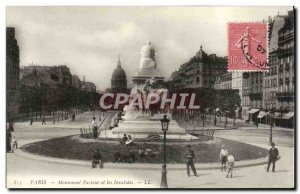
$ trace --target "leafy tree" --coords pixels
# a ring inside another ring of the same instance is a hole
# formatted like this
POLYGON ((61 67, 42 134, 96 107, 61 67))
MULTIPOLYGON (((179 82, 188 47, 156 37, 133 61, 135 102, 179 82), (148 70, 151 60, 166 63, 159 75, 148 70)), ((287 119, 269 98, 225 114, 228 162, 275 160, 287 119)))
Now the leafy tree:
POLYGON ((221 111, 225 113, 225 127, 226 129, 227 121, 227 116, 232 115, 234 116, 235 114, 235 110, 241 106, 241 101, 240 97, 239 92, 238 90, 218 90, 217 99, 216 103, 218 107, 220 110, 221 111))

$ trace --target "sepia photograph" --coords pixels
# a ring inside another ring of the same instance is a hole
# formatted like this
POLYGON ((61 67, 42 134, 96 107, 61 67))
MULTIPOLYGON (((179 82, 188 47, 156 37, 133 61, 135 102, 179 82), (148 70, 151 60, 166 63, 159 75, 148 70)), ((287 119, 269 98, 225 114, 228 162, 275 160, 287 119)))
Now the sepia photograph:
POLYGON ((6 49, 6 118, 6 188, 13 189, 184 189, 295 189, 296 168, 295 155, 296 110, 295 83, 296 74, 295 45, 295 7, 291 6, 16 6, 5 6, 6 49))

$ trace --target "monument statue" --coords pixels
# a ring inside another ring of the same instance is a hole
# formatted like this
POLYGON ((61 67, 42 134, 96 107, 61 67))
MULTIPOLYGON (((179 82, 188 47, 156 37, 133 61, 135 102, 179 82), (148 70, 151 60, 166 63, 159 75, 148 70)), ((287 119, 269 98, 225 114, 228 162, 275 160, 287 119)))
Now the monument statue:
POLYGON ((156 53, 154 48, 150 41, 147 41, 145 45, 141 48, 140 52, 141 56, 139 69, 138 72, 137 71, 133 77, 132 75, 132 80, 135 85, 145 84, 146 80, 152 79, 153 78, 157 81, 162 82, 164 79, 164 77, 160 75, 160 74, 157 68, 157 65, 155 57, 156 53))
POLYGON ((155 50, 151 44, 151 42, 149 41, 147 41, 146 45, 143 46, 140 53, 141 54, 140 67, 140 71, 146 70, 154 70, 156 69, 156 65, 155 56, 156 55, 155 50))

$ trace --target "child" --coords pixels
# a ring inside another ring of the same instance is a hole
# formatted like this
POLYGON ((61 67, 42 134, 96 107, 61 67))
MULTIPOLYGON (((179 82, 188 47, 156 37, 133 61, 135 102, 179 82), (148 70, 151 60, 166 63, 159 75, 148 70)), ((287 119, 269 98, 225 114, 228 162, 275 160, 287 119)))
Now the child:
POLYGON ((13 154, 14 150, 14 149, 18 149, 17 142, 16 138, 15 137, 14 135, 11 140, 11 151, 13 154))
POLYGON ((223 170, 226 171, 226 165, 228 153, 228 151, 225 147, 225 145, 222 145, 222 147, 220 153, 221 167, 222 165, 221 170, 222 172, 223 170))
POLYGON ((227 158, 227 174, 226 178, 228 178, 229 177, 229 173, 230 174, 230 178, 232 178, 232 174, 234 166, 234 159, 233 155, 228 155, 227 158))

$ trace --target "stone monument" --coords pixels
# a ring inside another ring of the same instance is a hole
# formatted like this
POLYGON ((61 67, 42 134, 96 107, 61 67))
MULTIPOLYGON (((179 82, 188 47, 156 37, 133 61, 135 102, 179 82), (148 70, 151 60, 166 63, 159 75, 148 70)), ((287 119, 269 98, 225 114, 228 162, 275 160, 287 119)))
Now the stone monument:
MULTIPOLYGON (((111 126, 112 130, 102 131, 99 136, 100 139, 116 139, 121 140, 124 134, 131 135, 135 139, 147 139, 148 136, 154 135, 162 137, 163 133, 160 120, 163 118, 163 115, 167 115, 168 119, 170 120, 169 124, 169 128, 167 132, 167 139, 190 141, 193 139, 198 139, 198 138, 187 133, 184 129, 180 127, 176 121, 172 119, 168 106, 165 106, 163 109, 159 108, 140 109, 138 106, 130 107, 126 105, 124 108, 122 115, 122 117, 120 113, 116 113, 111 122, 111 126)), ((146 99, 149 93, 155 93, 161 95, 164 93, 168 93, 167 89, 163 88, 160 82, 164 80, 164 77, 160 76, 157 70, 157 64, 155 60, 155 51, 153 47, 150 42, 146 42, 148 43, 142 47, 141 52, 141 57, 139 70, 136 75, 132 77, 132 81, 134 82, 134 86, 129 97, 129 102, 135 94, 142 94, 142 99, 146 99)))
POLYGON ((155 58, 156 53, 154 48, 150 41, 147 41, 146 45, 143 46, 140 52, 141 56, 139 70, 132 78, 133 83, 136 85, 144 84, 146 81, 147 80, 154 79, 159 82, 163 81, 164 79, 164 77, 160 75, 159 71, 157 69, 157 64, 155 58))

